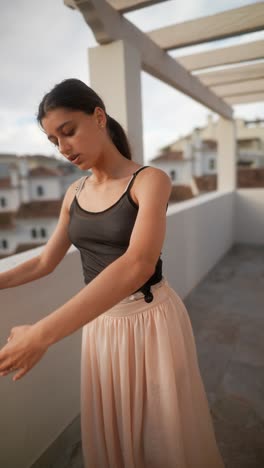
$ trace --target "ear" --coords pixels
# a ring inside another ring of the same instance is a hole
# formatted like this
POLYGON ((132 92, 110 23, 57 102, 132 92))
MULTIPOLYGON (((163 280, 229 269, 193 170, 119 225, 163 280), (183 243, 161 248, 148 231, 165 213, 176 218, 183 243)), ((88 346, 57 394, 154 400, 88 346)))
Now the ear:
POLYGON ((96 106, 94 113, 95 113, 96 121, 98 126, 102 128, 106 126, 106 120, 107 122, 105 111, 101 108, 98 106, 96 106))

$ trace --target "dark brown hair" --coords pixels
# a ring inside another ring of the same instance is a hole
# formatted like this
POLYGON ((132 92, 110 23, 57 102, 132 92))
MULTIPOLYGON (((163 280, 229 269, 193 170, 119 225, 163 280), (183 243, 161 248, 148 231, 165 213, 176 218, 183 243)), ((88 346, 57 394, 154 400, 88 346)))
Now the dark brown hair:
POLYGON ((54 86, 52 90, 45 94, 39 105, 37 116, 37 120, 42 127, 41 121, 48 111, 61 107, 73 110, 79 110, 91 115, 94 111, 95 107, 98 106, 104 110, 106 114, 107 120, 106 128, 113 143, 121 154, 128 159, 132 159, 130 144, 123 128, 115 119, 109 116, 106 112, 105 106, 102 100, 96 92, 79 79, 69 78, 71 79, 66 79, 54 86))

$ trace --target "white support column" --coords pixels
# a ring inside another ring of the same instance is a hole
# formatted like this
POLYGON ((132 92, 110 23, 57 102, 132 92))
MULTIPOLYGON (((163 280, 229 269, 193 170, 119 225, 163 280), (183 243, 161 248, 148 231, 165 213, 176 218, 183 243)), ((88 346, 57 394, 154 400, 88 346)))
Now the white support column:
POLYGON ((236 134, 235 123, 233 120, 229 120, 219 117, 217 132, 218 147, 217 170, 218 174, 217 181, 217 190, 236 190, 237 181, 236 144, 236 134))
POLYGON ((119 122, 123 127, 127 134, 131 147, 133 160, 140 164, 144 164, 143 147, 142 116, 141 89, 141 79, 140 75, 141 67, 141 60, 140 53, 132 46, 127 42, 123 40, 119 40, 109 44, 97 46, 88 50, 90 78, 90 86, 98 93, 105 103, 107 113, 119 122))

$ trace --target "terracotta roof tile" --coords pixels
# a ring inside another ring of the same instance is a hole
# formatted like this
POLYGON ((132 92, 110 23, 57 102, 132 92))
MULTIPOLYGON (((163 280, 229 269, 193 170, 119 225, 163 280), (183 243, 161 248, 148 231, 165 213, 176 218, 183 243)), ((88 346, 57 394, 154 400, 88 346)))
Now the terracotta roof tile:
POLYGON ((194 176, 194 179, 197 185, 198 190, 201 192, 212 191, 216 190, 216 186, 217 178, 216 174, 207 174, 209 175, 198 176, 194 176))
POLYGON ((211 139, 203 139, 202 142, 202 149, 216 149, 217 147, 217 142, 215 140, 211 139))
MULTIPOLYGON (((264 187, 264 168, 245 168, 237 167, 237 188, 260 188, 264 187)), ((216 190, 217 184, 217 174, 210 174, 202 176, 194 176, 199 191, 209 191, 216 190)))
POLYGON ((1 212, 0 215, 0 230, 3 230, 15 228, 15 213, 11 212, 1 212))
POLYGON ((169 201, 172 202, 178 202, 186 200, 194 197, 191 186, 187 185, 174 185, 176 186, 172 186, 172 189, 169 201))
POLYGON ((16 229, 16 225, 13 223, 14 224, 9 224, 1 225, 0 223, 0 231, 16 230, 14 229, 16 229))
POLYGON ((259 188, 264 187, 264 168, 243 168, 239 167, 238 170, 238 187, 241 188, 252 188, 254 187, 259 188))
POLYGON ((184 159, 183 151, 167 151, 167 152, 156 157, 152 159, 150 160, 154 162, 161 161, 183 161, 184 159))
POLYGON ((11 188, 11 179, 8 177, 4 177, 6 178, 0 178, 0 189, 11 188))
POLYGON ((24 204, 21 205, 17 213, 17 218, 27 218, 25 219, 34 218, 42 218, 57 217, 59 216, 62 203, 63 199, 58 200, 35 201, 24 204))
POLYGON ((58 177, 61 173, 61 172, 57 170, 52 168, 48 168, 44 166, 39 166, 35 168, 34 168, 29 171, 29 176, 32 177, 43 177, 49 176, 47 177, 54 176, 58 177))

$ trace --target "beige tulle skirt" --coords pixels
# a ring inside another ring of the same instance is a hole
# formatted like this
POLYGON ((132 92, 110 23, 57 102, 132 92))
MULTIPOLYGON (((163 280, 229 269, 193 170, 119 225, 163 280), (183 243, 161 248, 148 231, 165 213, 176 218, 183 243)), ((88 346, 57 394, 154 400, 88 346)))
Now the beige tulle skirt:
POLYGON ((208 403, 200 373, 195 342, 189 316, 181 299, 169 284, 167 279, 163 277, 162 282, 151 288, 155 299, 150 303, 146 303, 143 297, 129 302, 122 301, 83 327, 81 366, 81 418, 82 448, 85 468, 223 468, 224 466, 216 441, 208 403))

